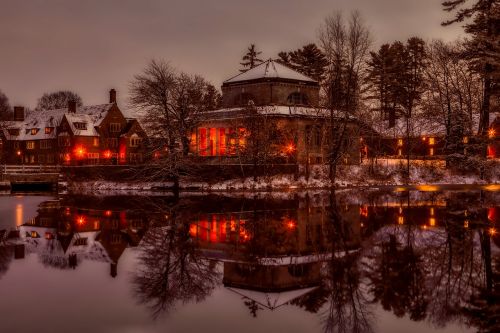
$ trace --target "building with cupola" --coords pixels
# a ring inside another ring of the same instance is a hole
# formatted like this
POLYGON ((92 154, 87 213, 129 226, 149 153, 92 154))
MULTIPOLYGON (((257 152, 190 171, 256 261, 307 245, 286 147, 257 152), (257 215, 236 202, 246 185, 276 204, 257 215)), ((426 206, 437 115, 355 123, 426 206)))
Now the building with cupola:
MULTIPOLYGON (((204 113, 201 122, 191 135, 191 152, 204 158, 206 163, 229 163, 242 160, 250 154, 261 158, 260 152, 255 151, 260 149, 272 154, 276 161, 304 164, 321 164, 327 162, 327 149, 331 111, 320 107, 320 87, 319 82, 271 59, 224 81, 222 85, 222 108, 204 113), (256 140, 253 144, 252 153, 248 152, 252 140, 256 140)), ((351 149, 342 157, 343 163, 360 163, 360 146, 359 139, 354 139, 350 145, 351 149)), ((359 122, 352 118, 347 125, 348 134, 355 137, 359 132, 359 122)))

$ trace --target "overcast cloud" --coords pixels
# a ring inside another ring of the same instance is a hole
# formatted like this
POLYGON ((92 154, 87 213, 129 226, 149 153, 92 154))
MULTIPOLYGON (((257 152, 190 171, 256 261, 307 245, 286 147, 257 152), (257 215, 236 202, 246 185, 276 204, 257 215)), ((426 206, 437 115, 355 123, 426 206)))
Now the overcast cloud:
POLYGON ((11 104, 33 107, 42 93, 62 89, 70 89, 81 95, 85 104, 90 104, 107 102, 107 92, 111 87, 118 90, 120 104, 125 105, 128 82, 139 72, 151 58, 164 58, 180 70, 200 74, 217 86, 224 80, 238 72, 240 59, 249 43, 255 43, 263 53, 262 58, 275 57, 279 51, 295 49, 316 39, 317 30, 325 16, 338 9, 347 13, 353 9, 359 9, 370 28, 376 45, 416 35, 428 40, 439 38, 452 41, 462 35, 461 26, 441 27, 439 23, 449 16, 440 9, 441 0, 215 0, 91 0, 81 1, 59 0, 0 0, 0 89, 9 97, 11 104))

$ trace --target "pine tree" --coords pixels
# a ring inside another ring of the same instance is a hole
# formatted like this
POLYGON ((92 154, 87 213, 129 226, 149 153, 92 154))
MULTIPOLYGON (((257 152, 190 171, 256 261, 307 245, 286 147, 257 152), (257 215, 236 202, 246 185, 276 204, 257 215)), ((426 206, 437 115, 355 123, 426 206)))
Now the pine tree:
POLYGON ((251 44, 249 48, 248 46, 247 53, 242 57, 243 62, 239 63, 244 67, 239 71, 241 72, 245 72, 248 70, 253 68, 263 62, 263 60, 259 58, 259 56, 262 52, 256 50, 255 44, 251 44))
POLYGON ((320 82, 324 79, 325 69, 328 64, 328 62, 323 52, 313 43, 304 46, 294 51, 288 52, 279 52, 277 61, 291 68, 300 72, 305 75, 314 79, 319 82, 320 82))
POLYGON ((443 9, 448 12, 455 11, 455 18, 441 23, 446 26, 451 24, 468 20, 464 26, 465 32, 471 35, 470 39, 467 46, 468 51, 466 55, 468 59, 472 60, 474 69, 483 77, 483 97, 478 134, 483 135, 487 134, 489 123, 490 101, 492 96, 499 94, 500 76, 500 4, 498 0, 474 0, 472 4, 467 0, 450 0, 442 3, 443 9))
POLYGON ((11 117, 12 110, 7 97, 1 90, 0 93, 0 121, 10 119, 11 117))

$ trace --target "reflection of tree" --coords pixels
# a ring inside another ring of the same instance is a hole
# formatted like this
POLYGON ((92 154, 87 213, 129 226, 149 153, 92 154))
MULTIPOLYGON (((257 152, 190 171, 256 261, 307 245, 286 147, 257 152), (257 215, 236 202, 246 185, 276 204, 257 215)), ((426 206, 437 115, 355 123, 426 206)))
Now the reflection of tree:
POLYGON ((411 319, 417 321, 425 318, 428 301, 425 294, 424 273, 421 259, 412 246, 405 246, 401 248, 397 242, 395 235, 390 235, 390 241, 382 244, 382 252, 375 268, 369 275, 371 282, 371 286, 370 291, 373 295, 373 301, 376 302, 380 301, 385 310, 392 310, 399 318, 409 313, 411 319))
POLYGON ((371 322, 371 313, 368 302, 362 289, 360 270, 358 270, 358 261, 360 257, 357 253, 353 255, 348 253, 348 249, 352 224, 345 220, 341 215, 334 192, 332 192, 330 199, 330 221, 327 229, 332 245, 332 257, 330 261, 326 263, 326 268, 325 285, 327 292, 327 300, 328 304, 323 314, 324 320, 324 332, 372 332, 371 322))
POLYGON ((0 278, 6 273, 9 268, 11 262, 13 258, 13 252, 12 247, 8 247, 3 245, 4 244, 0 244, 0 278))
POLYGON ((248 308, 252 317, 256 318, 258 310, 262 310, 264 308, 260 306, 259 305, 256 301, 247 298, 244 301, 245 306, 248 308))
POLYGON ((178 302, 201 301, 209 295, 219 280, 219 275, 216 271, 215 263, 201 257, 198 249, 189 236, 189 221, 176 218, 175 213, 165 221, 155 221, 144 237, 140 246, 139 267, 133 278, 135 293, 140 303, 148 305, 155 318, 163 312, 168 312, 173 309, 178 302))

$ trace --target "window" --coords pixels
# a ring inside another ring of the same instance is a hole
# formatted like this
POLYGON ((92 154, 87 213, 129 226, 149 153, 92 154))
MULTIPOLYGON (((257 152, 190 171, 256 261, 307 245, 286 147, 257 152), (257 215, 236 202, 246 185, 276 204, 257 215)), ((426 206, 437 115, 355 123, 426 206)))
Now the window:
POLYGON ((121 131, 121 127, 120 123, 110 123, 109 126, 109 131, 113 133, 116 133, 121 131))
POLYGON ((87 238, 79 238, 74 241, 74 246, 83 246, 87 245, 87 238))
POLYGON ((141 137, 140 139, 137 135, 130 137, 130 147, 137 147, 141 145, 142 141, 141 137))
POLYGON ((434 148, 430 148, 429 151, 429 155, 432 156, 434 155, 434 148))
POLYGON ((131 163, 137 163, 142 162, 142 154, 138 153, 130 153, 129 158, 131 163))
POLYGON ((99 139, 98 137, 94 137, 93 140, 93 145, 94 147, 98 147, 99 145, 99 139))
POLYGON ((435 144, 435 140, 434 137, 429 137, 429 145, 434 145, 435 144))
POLYGON ((287 99, 287 103, 291 105, 309 105, 307 96, 303 93, 297 92, 293 92, 295 93, 290 94, 287 99))
POLYGON ((116 138, 109 138, 108 141, 108 145, 110 148, 114 148, 118 147, 118 139, 116 138))
POLYGON ((43 164, 45 163, 45 155, 38 155, 38 163, 43 164))
POLYGON ((468 144, 469 142, 469 138, 466 136, 463 137, 463 142, 464 144, 468 144))
POLYGON ((14 144, 14 149, 20 149, 20 142, 19 141, 15 141, 14 144))
POLYGON ((26 149, 31 149, 29 150, 35 149, 35 141, 27 141, 26 144, 26 149))
POLYGON ((79 130, 86 130, 87 128, 87 124, 83 122, 77 122, 73 123, 74 127, 79 130))
POLYGON ((121 235, 119 234, 113 234, 111 235, 111 239, 110 243, 113 244, 119 244, 121 241, 121 235))
POLYGON ((45 134, 51 134, 53 132, 54 128, 52 127, 45 127, 45 134))
POLYGON ((58 145, 61 147, 69 147, 71 145, 71 141, 69 136, 60 136, 58 139, 58 145))
POLYGON ((54 163, 54 155, 52 154, 48 154, 47 157, 47 163, 51 164, 54 163))
POLYGON ((51 141, 49 140, 41 140, 40 143, 40 149, 50 149, 51 147, 51 141))
POLYGON ((10 135, 14 136, 18 136, 20 132, 19 129, 9 129, 8 131, 10 135))
POLYGON ((30 130, 31 134, 32 135, 36 135, 37 134, 39 129, 37 128, 33 128, 30 130))
POLYGON ((99 153, 88 153, 87 156, 89 164, 94 164, 94 165, 99 163, 99 153))
POLYGON ((399 139, 398 138, 397 145, 401 147, 402 145, 403 147, 403 139, 399 139))

